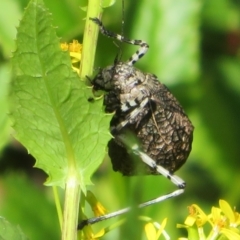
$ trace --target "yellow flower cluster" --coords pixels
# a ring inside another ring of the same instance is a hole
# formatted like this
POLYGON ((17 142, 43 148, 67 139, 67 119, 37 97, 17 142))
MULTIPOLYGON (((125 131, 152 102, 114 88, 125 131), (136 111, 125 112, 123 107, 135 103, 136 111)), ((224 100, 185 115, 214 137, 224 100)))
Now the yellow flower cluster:
MULTIPOLYGON (((224 240, 240 240, 240 232, 239 228, 240 222, 240 214, 233 209, 231 207, 226 201, 220 199, 219 203, 219 207, 212 207, 210 214, 205 214, 204 212, 198 205, 194 204, 189 207, 189 215, 186 219, 183 225, 178 224, 178 227, 182 227, 188 229, 188 235, 195 236, 195 238, 189 238, 190 239, 211 240, 215 240, 219 239, 224 240), (210 232, 206 235, 204 229, 207 223, 209 223, 211 227, 210 232)), ((186 240, 187 238, 179 238, 179 240, 186 240)))
POLYGON ((73 42, 68 44, 69 43, 61 43, 60 46, 63 51, 69 51, 70 56, 71 58, 72 66, 74 70, 74 71, 79 72, 79 66, 76 66, 76 64, 80 63, 82 54, 82 44, 80 44, 77 40, 73 40, 73 42))
MULTIPOLYGON (((198 240, 240 240, 240 214, 234 209, 224 200, 219 200, 219 207, 212 207, 210 214, 205 214, 204 212, 198 205, 194 204, 188 207, 189 213, 183 225, 178 223, 177 228, 186 228, 188 232, 188 238, 180 238, 177 240, 191 240, 189 239, 198 240), (208 229, 208 233, 204 232, 208 229)), ((166 239, 170 239, 170 237, 164 229, 167 222, 166 217, 161 224, 154 221, 150 218, 145 216, 140 216, 139 219, 146 222, 144 229, 147 240, 158 240, 161 235, 166 239)), ((108 232, 117 227, 123 224, 125 220, 121 220, 108 227, 102 229, 96 234, 93 233, 91 226, 87 226, 83 229, 83 233, 86 239, 99 239, 103 236, 108 232)), ((90 205, 93 211, 95 216, 98 216, 106 214, 106 209, 102 205, 91 192, 88 191, 86 198, 87 201, 90 205)))

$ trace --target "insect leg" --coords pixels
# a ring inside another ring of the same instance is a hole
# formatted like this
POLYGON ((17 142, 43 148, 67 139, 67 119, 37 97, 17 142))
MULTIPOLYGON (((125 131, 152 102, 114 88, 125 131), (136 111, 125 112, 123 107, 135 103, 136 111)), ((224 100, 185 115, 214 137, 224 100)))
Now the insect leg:
POLYGON ((136 108, 127 115, 126 114, 125 120, 119 123, 116 127, 112 127, 111 132, 113 133, 118 132, 128 124, 138 124, 143 117, 148 113, 148 110, 145 110, 147 103, 148 105, 149 100, 150 99, 146 98, 140 103, 139 107, 136 108))
POLYGON ((161 166, 156 164, 156 163, 154 160, 141 150, 140 146, 137 141, 137 139, 135 139, 131 132, 126 131, 122 131, 121 134, 120 134, 116 136, 118 140, 119 141, 123 143, 126 148, 134 154, 140 157, 142 161, 152 168, 156 169, 156 171, 162 175, 167 178, 175 185, 180 189, 184 189, 186 185, 185 181, 176 175, 171 174, 168 170, 161 166))
POLYGON ((148 50, 149 46, 145 41, 139 40, 131 40, 121 35, 114 33, 110 31, 105 28, 100 20, 101 19, 95 18, 89 18, 98 25, 102 34, 108 37, 119 40, 121 42, 125 42, 134 45, 140 46, 140 47, 129 59, 125 64, 132 65, 137 62, 140 58, 144 56, 148 50))
MULTIPOLYGON (((83 229, 86 225, 92 224, 105 220, 118 216, 119 216, 130 211, 135 208, 128 207, 102 216, 101 216, 83 220, 78 225, 77 229, 79 230, 83 229)), ((177 196, 183 193, 184 191, 183 189, 179 189, 175 191, 165 195, 159 197, 149 201, 147 201, 138 205, 137 208, 143 208, 163 201, 177 196)))
POLYGON ((171 174, 168 170, 159 165, 157 165, 155 161, 146 154, 143 151, 139 150, 137 145, 134 145, 134 147, 133 152, 137 155, 139 155, 143 162, 150 166, 151 167, 157 170, 158 174, 159 173, 170 180, 170 181, 180 189, 184 189, 186 185, 185 181, 181 179, 181 178, 176 175, 171 174))

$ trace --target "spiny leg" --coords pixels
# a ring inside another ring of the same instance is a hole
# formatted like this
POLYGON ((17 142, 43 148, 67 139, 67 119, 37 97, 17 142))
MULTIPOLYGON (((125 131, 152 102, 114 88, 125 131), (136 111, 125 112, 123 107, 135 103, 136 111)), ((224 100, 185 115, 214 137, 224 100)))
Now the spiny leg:
POLYGON ((149 46, 145 41, 139 40, 131 40, 123 36, 112 32, 106 29, 103 25, 101 21, 97 18, 90 18, 90 20, 91 20, 97 24, 100 28, 101 33, 106 36, 112 38, 119 40, 121 42, 125 42, 134 45, 140 46, 140 47, 129 59, 126 63, 126 64, 131 65, 135 64, 139 59, 145 55, 148 50, 149 46))

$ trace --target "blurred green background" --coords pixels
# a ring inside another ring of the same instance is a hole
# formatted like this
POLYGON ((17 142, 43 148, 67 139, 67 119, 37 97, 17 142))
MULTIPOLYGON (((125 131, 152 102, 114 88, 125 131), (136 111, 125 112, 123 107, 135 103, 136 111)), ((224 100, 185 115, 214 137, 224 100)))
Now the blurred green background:
MULTIPOLYGON (((236 0, 166 0, 151 1, 143 0, 135 1, 125 0, 124 23, 123 29, 124 35, 134 39, 142 39, 148 42, 150 46, 148 53, 136 65, 139 69, 156 74, 163 83, 167 85, 181 103, 195 126, 193 149, 187 162, 177 173, 188 183, 184 194, 174 199, 137 211, 134 215, 147 215, 160 223, 166 216, 168 219, 166 230, 173 239, 186 235, 185 231, 176 228, 176 223, 183 223, 188 213, 186 207, 193 203, 200 205, 208 214, 212 205, 218 206, 218 199, 225 199, 240 212, 240 45, 240 2, 236 0)), ((1 149, 0 170, 0 214, 15 225, 19 225, 30 239, 60 239, 59 227, 51 189, 43 186, 46 176, 41 170, 32 168, 34 160, 21 145, 11 138, 11 130, 7 115, 9 111, 8 91, 11 74, 10 58, 14 47, 14 39, 16 35, 16 28, 28 3, 28 0, 0 0, 0 7, 0 145, 1 149)), ((95 185, 90 188, 105 207, 110 211, 157 197, 175 189, 172 183, 160 176, 150 176, 126 178, 112 171, 111 164, 107 157, 92 178, 95 185)), ((79 8, 87 5, 87 1, 75 0, 52 0, 44 2, 53 14, 53 25, 58 26, 57 32, 62 42, 77 39, 82 43, 85 13, 79 8)), ((95 68, 103 67, 113 62, 120 48, 123 60, 128 59, 137 48, 100 36, 96 57, 95 68)), ((127 223, 106 235, 103 239, 144 239, 143 228, 144 223, 138 220, 132 214, 127 217, 127 223)), ((113 6, 104 10, 103 21, 107 28, 122 33, 122 1, 118 0, 113 6)), ((114 223, 116 218, 93 226, 96 231, 102 227, 114 223)), ((90 210, 88 216, 92 216, 90 210)))

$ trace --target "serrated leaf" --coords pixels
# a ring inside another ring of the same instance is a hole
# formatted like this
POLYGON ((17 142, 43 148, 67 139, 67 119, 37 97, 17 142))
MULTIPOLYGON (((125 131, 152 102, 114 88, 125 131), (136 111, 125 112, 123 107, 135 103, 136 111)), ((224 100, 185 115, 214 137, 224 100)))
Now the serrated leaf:
POLYGON ((19 227, 14 226, 8 222, 8 221, 1 217, 0 218, 0 240, 26 240, 28 239, 23 233, 19 227))
POLYGON ((14 106, 12 114, 17 138, 37 160, 36 167, 41 168, 50 175, 46 185, 56 185, 63 186, 70 173, 75 173, 83 191, 85 191, 85 184, 91 184, 90 178, 92 174, 99 165, 104 157, 106 145, 110 137, 108 130, 110 116, 106 116, 101 109, 102 101, 92 103, 87 100, 92 94, 91 90, 81 81, 76 73, 72 71, 70 59, 68 53, 61 51, 59 41, 51 24, 51 15, 45 8, 42 0, 34 0, 29 3, 18 29, 17 40, 17 49, 12 60, 13 64, 13 72, 14 76, 12 88, 12 95, 14 106))

